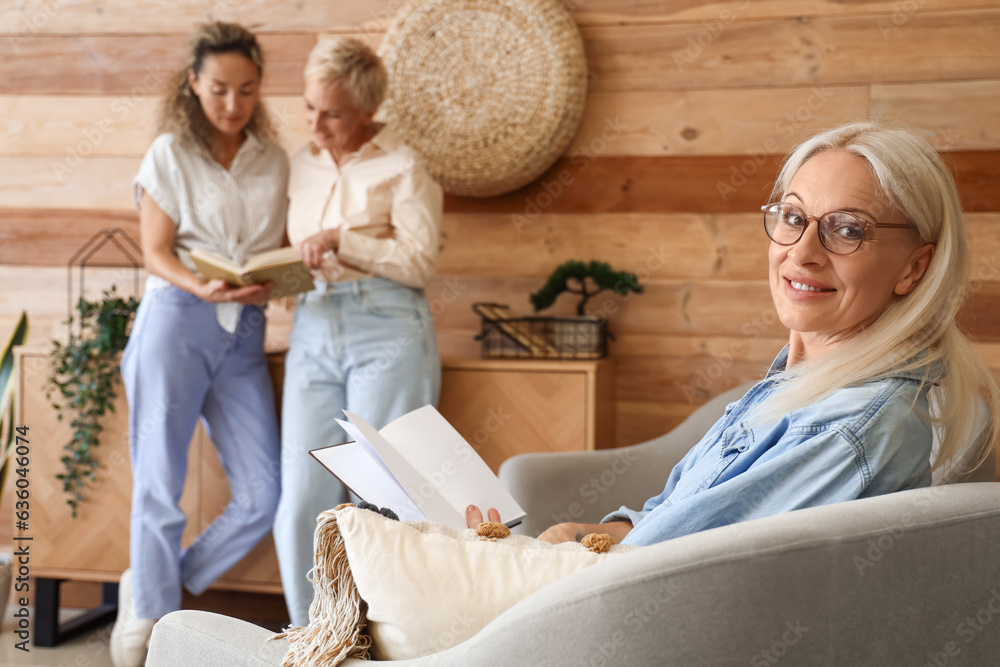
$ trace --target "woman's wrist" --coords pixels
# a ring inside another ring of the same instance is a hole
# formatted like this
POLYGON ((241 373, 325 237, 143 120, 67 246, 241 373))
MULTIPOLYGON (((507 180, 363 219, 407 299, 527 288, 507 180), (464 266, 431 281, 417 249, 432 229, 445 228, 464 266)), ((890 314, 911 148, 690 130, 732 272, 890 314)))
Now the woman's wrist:
POLYGON ((336 229, 329 229, 324 231, 323 242, 324 249, 335 252, 338 250, 340 241, 340 230, 335 228, 336 229))

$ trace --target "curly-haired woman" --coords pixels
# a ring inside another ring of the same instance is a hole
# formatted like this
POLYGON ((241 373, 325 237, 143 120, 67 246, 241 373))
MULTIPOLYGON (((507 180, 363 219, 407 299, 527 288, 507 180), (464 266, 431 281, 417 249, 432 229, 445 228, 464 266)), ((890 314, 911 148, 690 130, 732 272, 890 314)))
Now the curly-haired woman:
POLYGON ((263 348, 265 319, 262 307, 271 293, 272 285, 231 288, 224 281, 199 278, 187 253, 194 248, 205 248, 241 263, 252 255, 281 246, 284 233, 288 163, 284 150, 271 140, 272 129, 259 97, 264 58, 255 36, 236 24, 213 23, 202 26, 193 36, 185 65, 173 78, 164 103, 160 131, 146 155, 134 183, 148 282, 121 365, 130 412, 130 451, 133 479, 129 569, 123 574, 119 594, 119 613, 111 638, 111 658, 117 667, 143 665, 149 636, 156 619, 180 607, 182 586, 198 595, 269 534, 279 495, 279 439, 273 393, 263 348), (228 478, 233 497, 225 512, 186 549, 180 549, 185 517, 178 504, 186 477, 189 442, 199 418, 204 418, 228 478))

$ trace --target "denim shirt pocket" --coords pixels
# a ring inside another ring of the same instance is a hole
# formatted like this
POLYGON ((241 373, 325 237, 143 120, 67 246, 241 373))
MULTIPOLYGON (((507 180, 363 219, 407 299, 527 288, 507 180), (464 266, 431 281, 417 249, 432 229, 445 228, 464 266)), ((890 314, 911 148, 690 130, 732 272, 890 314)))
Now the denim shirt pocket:
POLYGON ((739 456, 750 448, 754 441, 753 430, 744 422, 739 422, 726 429, 721 442, 718 456, 715 460, 715 467, 704 478, 701 486, 702 490, 712 487, 731 465, 737 460, 739 456))

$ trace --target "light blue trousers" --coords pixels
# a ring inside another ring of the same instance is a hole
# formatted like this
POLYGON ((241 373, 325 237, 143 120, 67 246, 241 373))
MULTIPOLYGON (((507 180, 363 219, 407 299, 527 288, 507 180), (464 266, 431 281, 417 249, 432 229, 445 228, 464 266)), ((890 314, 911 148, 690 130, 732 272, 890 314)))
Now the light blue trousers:
POLYGON ((312 449, 344 442, 350 438, 334 420, 343 417, 343 408, 359 414, 377 428, 410 411, 427 404, 436 405, 439 396, 441 368, 431 313, 423 292, 384 279, 374 278, 319 286, 315 292, 300 295, 286 359, 282 409, 282 494, 273 528, 285 597, 293 625, 306 626, 314 589, 306 576, 313 565, 313 538, 318 514, 347 500, 343 485, 307 453, 312 449))
POLYGON ((227 333, 218 325, 215 306, 173 286, 148 292, 142 299, 122 362, 122 373, 129 407, 130 449, 133 479, 130 550, 136 616, 153 620, 180 608, 181 586, 198 595, 245 555, 270 531, 280 491, 279 440, 273 392, 263 345, 266 320, 262 308, 245 306, 234 334, 227 333), (228 479, 232 499, 221 515, 185 550, 180 549, 186 518, 178 504, 185 484, 189 444, 199 417, 203 417, 228 479))

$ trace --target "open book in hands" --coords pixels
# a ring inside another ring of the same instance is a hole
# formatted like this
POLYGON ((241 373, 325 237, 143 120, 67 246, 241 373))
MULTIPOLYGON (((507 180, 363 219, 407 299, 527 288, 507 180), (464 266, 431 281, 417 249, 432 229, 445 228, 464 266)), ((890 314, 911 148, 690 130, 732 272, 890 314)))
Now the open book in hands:
POLYGON ((284 247, 257 254, 241 266, 229 259, 203 248, 194 248, 188 253, 205 280, 221 279, 233 286, 246 286, 274 282, 274 288, 269 298, 273 299, 298 294, 315 288, 311 275, 298 252, 293 247, 284 247))
POLYGON ((355 441, 312 450, 311 454, 360 498, 381 507, 393 510, 401 520, 429 520, 458 529, 466 528, 465 508, 472 503, 485 511, 495 507, 507 526, 519 524, 525 513, 474 449, 433 406, 427 405, 398 418, 378 431, 361 417, 345 410, 346 420, 336 420, 355 441))

